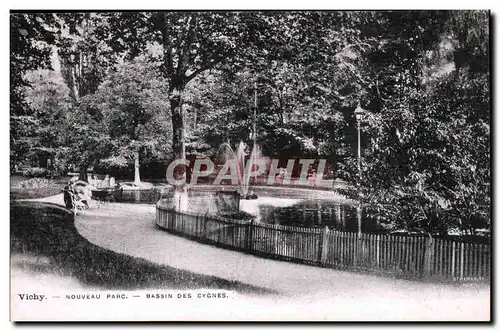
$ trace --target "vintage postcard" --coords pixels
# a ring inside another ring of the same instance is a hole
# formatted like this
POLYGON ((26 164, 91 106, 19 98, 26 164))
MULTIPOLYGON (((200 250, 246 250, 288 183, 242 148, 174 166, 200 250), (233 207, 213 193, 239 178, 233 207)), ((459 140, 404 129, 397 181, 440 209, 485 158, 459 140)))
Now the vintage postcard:
POLYGON ((492 250, 491 181, 490 12, 482 10, 342 11, 10 11, 10 321, 321 321, 344 322, 373 321, 490 321, 492 250))

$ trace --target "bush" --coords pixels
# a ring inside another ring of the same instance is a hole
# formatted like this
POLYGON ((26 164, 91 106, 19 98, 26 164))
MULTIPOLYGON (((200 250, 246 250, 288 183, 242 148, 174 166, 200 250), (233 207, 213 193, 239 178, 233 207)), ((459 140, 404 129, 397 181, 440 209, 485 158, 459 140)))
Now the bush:
POLYGON ((47 171, 45 168, 41 168, 34 167, 30 168, 29 168, 23 171, 23 176, 26 177, 34 178, 38 177, 44 177, 47 175, 47 171))
POLYGON ((24 180, 18 183, 18 187, 26 189, 34 189, 45 188, 49 187, 54 186, 53 182, 52 182, 45 178, 32 178, 28 180, 24 180))
POLYGON ((46 173, 45 177, 50 178, 57 178, 61 177, 64 173, 64 172, 60 170, 53 169, 51 170, 47 170, 46 173))
POLYGON ((217 213, 217 216, 225 218, 232 219, 248 221, 255 219, 255 216, 247 212, 243 211, 222 211, 217 213))
POLYGON ((60 193, 63 185, 57 183, 51 180, 44 178, 32 178, 27 180, 23 180, 16 183, 11 183, 10 198, 14 200, 21 199, 27 199, 42 198, 51 196, 56 195, 60 193))
POLYGON ((69 162, 68 163, 67 157, 69 152, 61 152, 57 154, 57 155, 53 160, 52 165, 48 170, 47 176, 51 178, 57 178, 65 176, 68 172, 73 172, 76 168, 78 172, 78 165, 73 164, 69 162))

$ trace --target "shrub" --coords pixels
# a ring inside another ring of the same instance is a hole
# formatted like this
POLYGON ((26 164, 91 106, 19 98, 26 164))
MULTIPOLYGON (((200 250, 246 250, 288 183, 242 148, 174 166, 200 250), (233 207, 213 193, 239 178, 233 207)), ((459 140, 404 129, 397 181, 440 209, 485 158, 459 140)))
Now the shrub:
POLYGON ((70 167, 67 162, 64 159, 60 158, 55 158, 52 165, 52 169, 49 171, 48 175, 51 177, 58 177, 62 176, 68 172, 69 170, 70 172, 70 167))
POLYGON ((32 189, 45 188, 50 187, 54 185, 53 182, 45 178, 32 178, 30 179, 21 181, 18 185, 18 187, 28 189, 32 189))
POLYGON ((47 175, 47 171, 45 168, 41 168, 33 167, 31 168, 29 168, 23 171, 23 176, 32 178, 35 177, 44 177, 47 175))
POLYGON ((217 213, 217 216, 225 218, 232 219, 248 221, 255 219, 255 216, 247 212, 243 211, 221 211, 217 213))
POLYGON ((58 178, 62 176, 64 172, 60 170, 53 169, 51 170, 47 170, 45 176, 45 177, 50 178, 58 178))

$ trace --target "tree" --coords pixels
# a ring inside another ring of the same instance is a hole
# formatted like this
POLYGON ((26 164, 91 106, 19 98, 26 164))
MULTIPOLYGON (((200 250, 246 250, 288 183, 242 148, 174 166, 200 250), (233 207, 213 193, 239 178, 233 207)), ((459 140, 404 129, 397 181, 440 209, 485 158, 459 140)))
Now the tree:
MULTIPOLYGON (((67 137, 76 163, 86 175, 86 168, 104 158, 106 162, 128 164, 135 152, 137 165, 150 155, 166 152, 153 141, 163 138, 162 145, 171 140, 174 158, 185 158, 186 154, 211 156, 222 142, 251 141, 255 88, 257 82, 257 140, 268 156, 327 157, 338 164, 337 175, 350 181, 356 189, 352 197, 380 209, 393 227, 445 233, 450 226, 471 232, 489 224, 490 185, 489 14, 485 11, 427 11, 331 12, 309 11, 305 12, 149 12, 57 14, 53 22, 30 16, 20 16, 12 32, 21 44, 14 50, 15 76, 20 82, 28 69, 39 67, 23 53, 36 45, 37 59, 46 59, 46 46, 51 42, 33 43, 44 39, 44 30, 56 38, 62 73, 73 102, 68 108, 75 119, 67 137), (367 110, 362 125, 363 162, 361 177, 357 170, 357 131, 353 110, 359 105, 367 110), (159 83, 165 81, 164 93, 155 93, 159 83), (35 31, 20 29, 18 24, 31 26, 35 31), (163 119, 155 113, 164 108, 163 119), (172 125, 161 125, 166 118, 172 125), (25 67, 21 66, 24 60, 31 62, 25 67)), ((18 159, 27 154, 29 143, 46 149, 51 136, 35 129, 39 114, 25 107, 11 118, 18 159), (21 132, 24 127, 31 128, 28 136, 21 132)), ((185 176, 185 169, 178 167, 176 176, 185 176)), ((66 107, 52 102, 50 107, 66 107)))
MULTIPOLYGON (((59 173, 65 170, 63 159, 57 157, 68 140, 68 129, 70 121, 71 107, 69 92, 61 77, 55 71, 49 70, 39 70, 28 72, 25 76, 29 86, 24 93, 27 105, 32 109, 32 113, 33 125, 25 125, 23 138, 21 141, 26 149, 25 154, 27 158, 32 162, 37 162, 39 166, 59 173)), ((17 153, 23 152, 21 145, 18 145, 17 153)))
POLYGON ((55 36, 49 25, 55 20, 53 14, 49 13, 10 13, 10 122, 11 126, 10 139, 10 148, 11 170, 26 157, 29 149, 24 138, 25 131, 34 125, 34 119, 32 111, 26 101, 25 91, 29 84, 24 74, 40 68, 50 68, 51 64, 50 58, 51 52, 51 46, 54 42, 55 36))
MULTIPOLYGON (((471 226, 488 226, 489 186, 489 95, 487 63, 488 41, 488 21, 486 12, 458 12, 404 12, 384 14, 388 16, 381 20, 382 37, 391 41, 382 43, 385 47, 376 49, 370 56, 373 69, 372 84, 367 86, 366 108, 370 111, 365 116, 363 131, 367 138, 362 145, 367 146, 363 159, 362 178, 350 175, 352 181, 362 185, 358 197, 366 203, 376 206, 395 222, 394 226, 409 229, 419 229, 431 233, 439 232, 444 235, 450 226, 466 230, 471 226), (415 28, 401 32, 399 26, 410 20, 417 23, 415 28), (469 38, 462 35, 464 24, 468 27, 469 38), (395 52, 400 56, 387 56, 395 52), (457 66, 457 54, 461 57, 457 66), (420 40, 427 40, 425 46, 420 40), (472 52, 478 56, 469 56, 472 52)), ((353 165, 348 173, 357 174, 353 165)))
POLYGON ((256 31, 253 36, 259 52, 250 47, 244 50, 252 57, 242 65, 227 64, 211 71, 208 76, 194 81, 185 91, 203 94, 187 98, 191 109, 195 112, 199 129, 207 128, 206 135, 215 146, 227 140, 246 139, 252 135, 250 131, 254 104, 254 83, 258 83, 257 102, 258 141, 268 155, 295 156, 328 156, 340 153, 343 143, 342 130, 345 126, 345 110, 355 102, 362 79, 362 51, 369 46, 360 34, 359 26, 370 13, 291 12, 277 13, 260 13, 255 20, 256 31), (259 25, 260 20, 265 23, 259 25))
POLYGON ((170 133, 170 126, 163 111, 167 102, 166 97, 166 87, 155 69, 153 64, 145 62, 143 58, 138 57, 131 61, 118 64, 115 71, 110 73, 99 87, 95 94, 87 96, 91 103, 102 112, 104 122, 107 128, 113 146, 111 156, 102 161, 113 166, 126 167, 130 158, 134 161, 135 183, 140 185, 140 154, 146 154, 148 149, 152 154, 159 150, 165 151, 166 138, 170 133))
MULTIPOLYGON (((112 31, 120 32, 113 35, 111 44, 118 51, 129 50, 129 55, 133 57, 144 51, 149 45, 143 41, 148 40, 162 48, 158 55, 161 61, 160 71, 168 82, 168 94, 173 134, 172 145, 175 158, 182 159, 186 158, 185 143, 185 132, 182 102, 186 85, 201 73, 224 63, 238 64, 244 61, 243 56, 250 48, 257 49, 257 44, 260 40, 256 34, 266 31, 263 27, 267 24, 258 14, 250 12, 157 12, 153 13, 130 13, 110 14, 109 20, 112 31)), ((177 177, 185 177, 185 168, 177 167, 177 177)))
POLYGON ((95 107, 90 107, 88 102, 82 104, 82 98, 95 92, 104 78, 106 70, 114 63, 118 55, 111 52, 106 43, 106 31, 107 24, 102 15, 93 13, 62 13, 58 15, 59 35, 57 42, 57 53, 59 58, 62 76, 69 89, 76 113, 74 118, 73 129, 75 133, 70 143, 69 154, 80 170, 80 180, 87 181, 87 170, 90 165, 95 163, 103 155, 100 150, 93 149, 104 140, 95 141, 98 136, 102 138, 101 115, 97 112, 95 107), (92 149, 83 150, 87 146, 92 149))

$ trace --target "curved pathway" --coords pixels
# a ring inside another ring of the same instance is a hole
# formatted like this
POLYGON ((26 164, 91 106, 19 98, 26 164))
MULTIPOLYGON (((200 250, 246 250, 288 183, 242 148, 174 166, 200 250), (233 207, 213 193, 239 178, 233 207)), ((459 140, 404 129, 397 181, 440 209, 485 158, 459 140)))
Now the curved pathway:
MULTIPOLYGON (((485 285, 445 285, 429 284, 302 265, 262 258, 195 242, 159 230, 154 226, 155 206, 151 205, 94 203, 89 210, 79 212, 74 223, 80 234, 96 245, 121 253, 146 259, 159 264, 163 264, 194 272, 238 281, 275 290, 282 294, 272 299, 246 298, 242 307, 243 311, 250 310, 256 313, 274 312, 274 316, 281 316, 285 319, 389 320, 490 320, 490 288, 485 285)), ((33 200, 63 204, 63 198, 61 194, 56 196, 33 200)))
POLYGON ((275 300, 287 299, 295 302, 307 302, 309 307, 331 305, 331 309, 350 309, 364 316, 375 316, 379 319, 481 319, 488 319, 490 310, 490 288, 485 285, 449 285, 429 284, 302 265, 262 258, 251 255, 199 243, 158 230, 154 225, 155 215, 155 205, 99 204, 89 210, 80 212, 76 219, 76 228, 83 236, 96 245, 121 253, 146 259, 156 263, 204 274, 242 282, 275 290, 283 295, 275 300))

